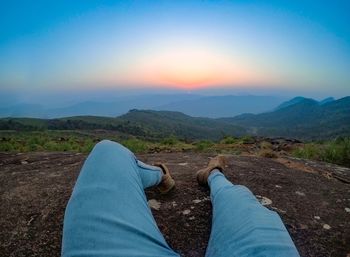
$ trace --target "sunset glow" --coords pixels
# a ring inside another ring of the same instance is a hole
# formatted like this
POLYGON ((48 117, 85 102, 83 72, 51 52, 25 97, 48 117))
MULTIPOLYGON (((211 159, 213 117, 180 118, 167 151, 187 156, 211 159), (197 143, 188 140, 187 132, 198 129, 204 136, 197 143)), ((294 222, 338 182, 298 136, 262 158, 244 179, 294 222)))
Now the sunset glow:
POLYGON ((264 4, 259 1, 251 3, 226 1, 130 1, 112 1, 107 5, 102 5, 97 2, 67 4, 63 1, 55 4, 43 2, 41 5, 9 4, 0 10, 3 31, 0 38, 0 89, 9 91, 34 90, 56 90, 101 89, 174 88, 188 90, 194 90, 204 88, 271 88, 281 91, 293 91, 301 93, 308 90, 346 94, 350 87, 350 34, 346 24, 350 24, 347 6, 321 4, 317 1, 302 5, 297 4, 281 5, 276 3, 264 4), (20 17, 28 22, 21 22, 15 17, 20 17), (325 11, 329 16, 322 15, 325 11))
POLYGON ((172 85, 181 88, 187 89, 210 85, 226 83, 230 80, 237 69, 232 61, 221 54, 215 52, 211 49, 191 46, 175 46, 172 48, 163 50, 156 53, 152 56, 148 56, 143 59, 139 67, 141 73, 144 77, 145 81, 156 84, 172 85))

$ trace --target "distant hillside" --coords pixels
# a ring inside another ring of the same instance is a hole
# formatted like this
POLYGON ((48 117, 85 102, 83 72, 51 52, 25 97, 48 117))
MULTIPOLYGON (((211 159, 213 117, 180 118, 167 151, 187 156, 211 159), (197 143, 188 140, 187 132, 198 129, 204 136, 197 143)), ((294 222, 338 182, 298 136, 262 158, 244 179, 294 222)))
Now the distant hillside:
POLYGON ((131 109, 153 109, 160 105, 163 105, 171 103, 175 101, 190 100, 200 98, 201 96, 193 94, 151 94, 149 95, 141 95, 117 97, 112 101, 89 101, 85 100, 81 102, 70 105, 57 108, 46 107, 38 104, 17 104, 10 106, 0 108, 0 117, 20 117, 43 118, 59 118, 73 116, 81 116, 85 115, 90 116, 102 116, 115 117, 126 113, 131 109))
POLYGON ((226 135, 237 136, 245 135, 245 129, 222 121, 208 118, 195 118, 178 112, 139 110, 131 110, 126 114, 116 118, 93 116, 79 116, 56 119, 13 118, 6 118, 0 119, 0 130, 44 130, 48 129, 53 130, 87 130, 102 129, 116 131, 129 135, 150 139, 158 139, 173 136, 186 140, 205 139, 209 139, 214 140, 219 139, 226 135))
POLYGON ((317 101, 313 99, 309 98, 301 97, 299 96, 285 102, 284 102, 277 107, 276 110, 285 108, 293 105, 298 104, 302 102, 307 101, 313 102, 318 104, 321 105, 335 101, 336 100, 332 97, 329 97, 324 99, 320 101, 317 101))
POLYGON ((199 117, 210 117, 214 118, 223 117, 232 117, 244 113, 260 113, 272 110, 285 99, 269 96, 235 96, 231 95, 223 96, 204 96, 193 94, 152 94, 150 95, 140 95, 124 97, 119 97, 114 100, 109 102, 99 101, 84 101, 71 105, 58 108, 47 108, 44 106, 36 104, 18 104, 11 106, 0 108, 0 117, 20 117, 43 118, 59 118, 73 116, 102 116, 115 117, 126 113, 131 109, 140 109, 164 111, 175 111, 184 113, 188 115, 199 117))
POLYGON ((232 124, 241 126, 246 128, 250 134, 269 136, 276 136, 293 137, 303 139, 327 139, 341 135, 346 136, 350 136, 350 97, 346 97, 341 99, 322 104, 312 99, 301 99, 296 103, 280 107, 276 111, 255 115, 252 114, 242 115, 232 118, 222 119, 221 120, 232 124))
POLYGON ((255 113, 253 114, 261 113, 273 110, 277 106, 285 99, 271 96, 249 96, 251 95, 244 96, 226 95, 224 96, 211 96, 194 99, 183 100, 164 105, 161 105, 153 109, 159 110, 163 110, 176 111, 184 113, 191 116, 200 117, 220 118, 221 117, 233 117, 240 114, 245 113, 255 113))
POLYGON ((294 138, 308 140, 330 139, 339 136, 350 136, 350 97, 346 97, 338 100, 328 101, 322 104, 312 99, 300 98, 296 101, 291 101, 283 106, 274 111, 261 114, 245 114, 231 118, 223 118, 217 119, 192 117, 179 112, 144 110, 132 110, 125 114, 115 118, 110 117, 92 116, 78 116, 56 119, 7 118, 0 119, 0 130, 90 130, 101 129, 114 131, 128 135, 155 140, 171 136, 175 136, 181 139, 195 140, 196 139, 209 139, 213 140, 221 138, 226 135, 236 136, 251 135, 294 138))
POLYGON ((239 126, 234 125, 218 120, 207 118, 197 118, 189 116, 179 112, 161 111, 146 111, 132 110, 125 115, 118 117, 118 119, 129 123, 138 125, 147 131, 152 131, 160 137, 165 137, 171 135, 177 136, 181 138, 196 139, 219 139, 226 135, 236 136, 240 136, 246 133, 245 129, 239 126))

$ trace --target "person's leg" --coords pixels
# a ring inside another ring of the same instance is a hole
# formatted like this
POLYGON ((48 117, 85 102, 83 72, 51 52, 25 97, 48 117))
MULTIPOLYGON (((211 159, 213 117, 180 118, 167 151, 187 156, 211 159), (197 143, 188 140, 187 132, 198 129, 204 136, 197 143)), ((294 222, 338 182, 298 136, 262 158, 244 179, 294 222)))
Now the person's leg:
POLYGON ((149 166, 137 161, 132 153, 124 147, 111 141, 102 141, 96 145, 84 164, 73 191, 65 212, 62 245, 62 256, 121 256, 125 257, 132 256, 178 256, 167 244, 156 224, 151 212, 143 188, 156 185, 161 181, 162 173, 160 168, 149 166))
POLYGON ((226 179, 224 175, 218 170, 214 170, 210 174, 208 178, 213 209, 212 229, 209 242, 206 253, 206 257, 253 256, 266 256, 287 257, 299 256, 298 252, 278 214, 262 206, 257 200, 250 190, 243 186, 234 185, 226 179))

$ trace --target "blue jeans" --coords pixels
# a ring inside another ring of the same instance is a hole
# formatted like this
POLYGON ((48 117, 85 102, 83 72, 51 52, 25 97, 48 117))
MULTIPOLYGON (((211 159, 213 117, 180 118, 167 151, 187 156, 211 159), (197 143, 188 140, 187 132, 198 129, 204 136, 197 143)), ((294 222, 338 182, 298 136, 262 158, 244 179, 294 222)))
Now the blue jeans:
MULTIPOLYGON (((62 245, 62 256, 66 257, 71 256, 140 256, 145 257, 180 256, 170 248, 159 230, 148 205, 144 189, 159 184, 162 177, 162 172, 160 168, 144 164, 136 159, 134 154, 120 144, 105 140, 97 144, 85 162, 77 181, 65 212, 62 245)), ((247 188, 233 185, 219 171, 215 171, 208 177, 213 207, 213 219, 212 230, 206 256, 299 256, 297 251, 287 231, 278 215, 262 206, 247 188)))

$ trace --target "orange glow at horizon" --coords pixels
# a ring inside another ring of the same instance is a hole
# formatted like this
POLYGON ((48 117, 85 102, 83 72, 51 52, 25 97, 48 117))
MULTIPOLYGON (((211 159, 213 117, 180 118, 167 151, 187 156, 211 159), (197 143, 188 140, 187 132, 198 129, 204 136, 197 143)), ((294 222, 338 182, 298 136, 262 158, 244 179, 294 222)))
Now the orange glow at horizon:
MULTIPOLYGON (((139 85, 141 80, 144 85, 151 85, 155 87, 172 87, 185 90, 193 90, 203 88, 219 86, 230 86, 237 85, 242 86, 256 84, 278 84, 278 78, 265 71, 264 68, 256 64, 254 59, 250 56, 246 56, 225 54, 219 49, 198 44, 194 45, 178 45, 180 44, 165 48, 155 48, 158 50, 136 55, 134 60, 129 59, 129 63, 128 68, 119 73, 117 83, 130 86, 139 85)), ((110 78, 111 85, 113 79, 115 83, 116 74, 114 73, 110 78)))
POLYGON ((159 85, 167 85, 183 89, 194 89, 211 85, 228 83, 235 76, 237 81, 239 78, 238 69, 233 62, 222 54, 213 52, 209 48, 191 47, 175 47, 168 49, 164 49, 150 56, 144 56, 138 66, 136 74, 140 74, 143 79, 149 83, 159 85))

